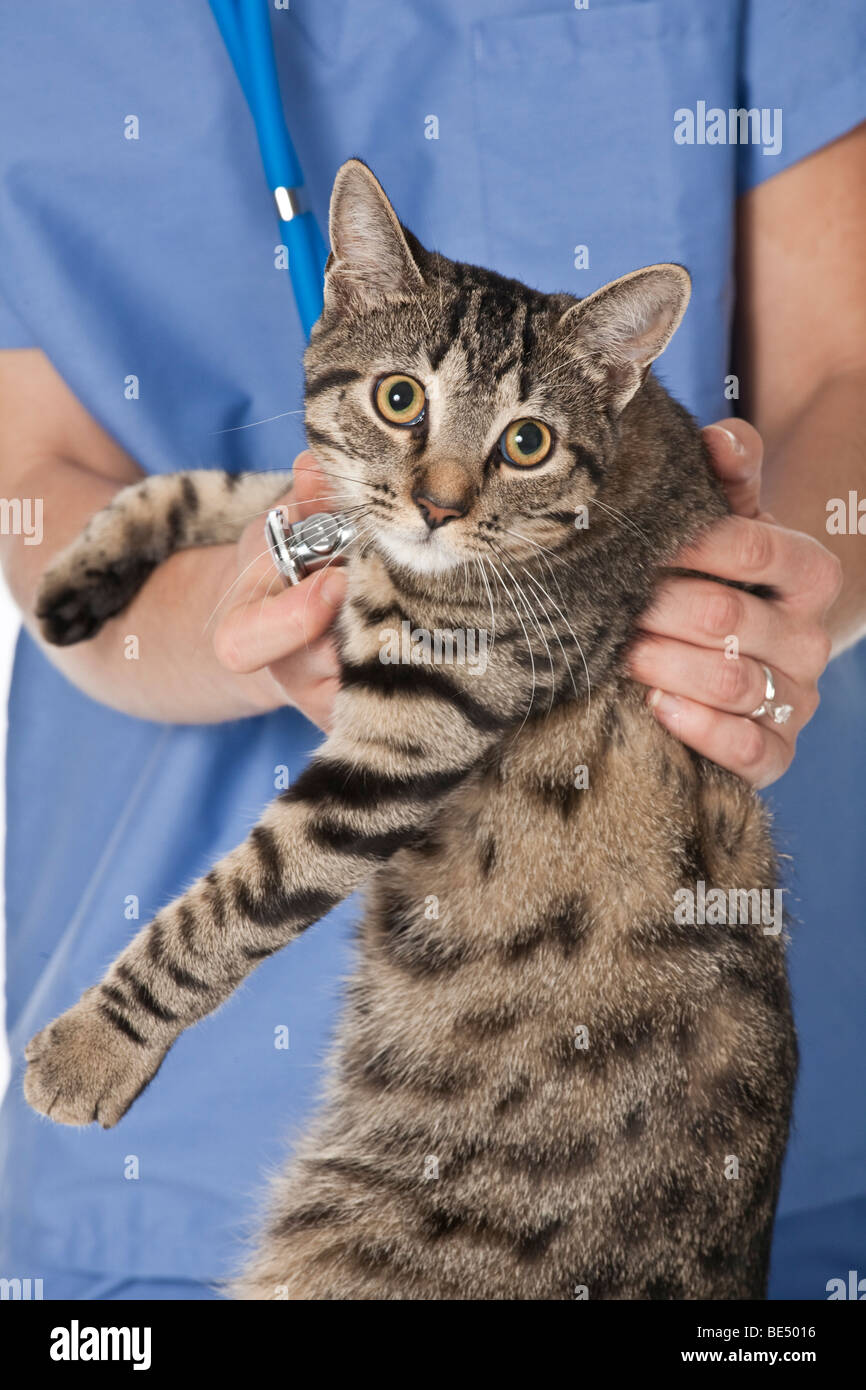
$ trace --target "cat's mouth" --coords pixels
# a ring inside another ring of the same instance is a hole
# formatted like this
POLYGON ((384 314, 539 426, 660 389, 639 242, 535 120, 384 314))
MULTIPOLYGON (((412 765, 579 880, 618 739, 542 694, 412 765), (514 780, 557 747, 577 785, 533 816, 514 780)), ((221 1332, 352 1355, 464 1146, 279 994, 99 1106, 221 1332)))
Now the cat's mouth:
POLYGON ((431 530, 425 526, 421 528, 399 528, 390 527, 379 532, 375 543, 392 560, 410 570, 423 574, 441 573, 462 563, 464 558, 448 536, 442 533, 446 528, 431 530))

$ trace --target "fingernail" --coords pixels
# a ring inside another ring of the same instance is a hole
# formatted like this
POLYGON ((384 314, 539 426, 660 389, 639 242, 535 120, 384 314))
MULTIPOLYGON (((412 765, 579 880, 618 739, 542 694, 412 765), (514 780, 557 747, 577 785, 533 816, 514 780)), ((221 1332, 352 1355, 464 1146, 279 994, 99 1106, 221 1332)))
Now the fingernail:
POLYGON ((328 575, 322 584, 322 596, 326 603, 338 608, 345 596, 346 580, 340 573, 336 572, 328 575))
POLYGON ((724 426, 716 425, 708 427, 725 435, 734 454, 741 455, 745 454, 745 447, 735 434, 724 426))
POLYGON ((680 699, 657 688, 650 691, 646 701, 648 707, 662 723, 666 723, 679 717, 682 707, 680 699))

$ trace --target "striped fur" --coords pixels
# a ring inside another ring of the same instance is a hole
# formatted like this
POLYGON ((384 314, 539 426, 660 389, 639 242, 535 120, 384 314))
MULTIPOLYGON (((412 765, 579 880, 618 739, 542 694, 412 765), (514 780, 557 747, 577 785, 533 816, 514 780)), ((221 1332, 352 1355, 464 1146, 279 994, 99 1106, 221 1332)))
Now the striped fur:
POLYGON ((158 565, 179 549, 235 542, 248 522, 272 505, 288 488, 291 475, 285 472, 229 474, 205 469, 178 474, 153 476, 121 490, 112 503, 97 514, 46 575, 38 597, 36 612, 46 639, 56 645, 70 645, 93 636, 105 622, 123 610, 158 565))
MULTIPOLYGON (((232 1289, 238 1298, 680 1299, 762 1297, 796 1058, 781 939, 753 926, 681 926, 673 913, 680 887, 775 888, 778 874, 763 805, 743 783, 677 745, 644 708, 640 690, 622 675, 622 653, 662 565, 725 509, 693 422, 646 371, 683 312, 677 268, 638 273, 579 304, 428 253, 402 228, 368 170, 351 161, 334 187, 326 308, 306 354, 308 439, 360 529, 338 632, 343 677, 332 733, 292 788, 270 806, 248 839, 142 931, 92 990, 31 1042, 25 1089, 29 1103, 61 1123, 114 1125, 151 1079, 179 1032, 214 1009, 250 972, 362 884, 368 904, 325 1106, 273 1193, 254 1255, 232 1289), (383 633, 408 621, 410 629, 495 632, 483 674, 465 664, 383 663, 383 633), (551 423, 556 443, 548 464, 521 477, 494 455, 501 424, 528 415, 551 423), (374 383, 395 370, 416 376, 429 392, 424 422, 397 430, 375 416, 374 383), (419 491, 461 501, 465 515, 429 535, 412 499, 419 491)), ((172 549, 236 535, 236 517, 267 506, 286 481, 197 475, 151 481, 121 495, 47 576, 42 604, 47 635, 70 642, 94 630, 172 549)))

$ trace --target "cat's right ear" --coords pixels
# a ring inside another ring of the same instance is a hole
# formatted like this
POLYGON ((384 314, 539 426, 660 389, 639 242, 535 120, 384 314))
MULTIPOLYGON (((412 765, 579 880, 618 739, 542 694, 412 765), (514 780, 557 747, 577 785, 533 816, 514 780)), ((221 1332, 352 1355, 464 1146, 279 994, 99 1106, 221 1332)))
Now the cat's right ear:
POLYGON ((359 159, 350 159, 338 169, 331 196, 329 229, 331 248, 325 275, 325 313, 339 314, 372 308, 386 300, 398 300, 412 297, 425 283, 410 249, 400 223, 383 189, 368 167, 359 159))
POLYGON ((626 275, 605 285, 567 311, 560 320, 558 328, 566 334, 569 348, 583 363, 602 394, 617 413, 622 410, 641 385, 651 364, 665 349, 684 315, 690 296, 692 279, 681 265, 669 263, 653 265, 626 275))

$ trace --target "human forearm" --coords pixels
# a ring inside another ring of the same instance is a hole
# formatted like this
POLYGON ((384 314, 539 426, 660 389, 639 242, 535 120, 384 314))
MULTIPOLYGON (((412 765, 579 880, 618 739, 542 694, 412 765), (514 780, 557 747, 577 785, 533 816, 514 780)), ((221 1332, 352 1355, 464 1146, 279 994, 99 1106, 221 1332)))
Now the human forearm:
POLYGON ((176 554, 158 568, 120 618, 109 622, 94 640, 62 649, 42 643, 33 610, 41 576, 54 557, 80 532, 93 513, 110 502, 121 484, 57 455, 36 459, 16 479, 17 496, 43 499, 43 537, 40 545, 28 545, 23 535, 2 536, 2 559, 5 576, 27 627, 53 663, 78 687, 99 701, 138 717, 173 722, 211 722, 254 714, 279 704, 277 689, 266 673, 240 674, 230 671, 216 659, 208 623, 236 576, 235 546, 221 545, 176 554))
MULTIPOLYGON (((832 498, 843 498, 847 509, 848 494, 853 490, 861 498, 866 497, 866 370, 857 370, 837 374, 821 384, 775 435, 765 435, 766 452, 764 468, 763 504, 782 525, 812 535, 835 554, 843 567, 843 590, 826 618, 836 654, 866 633, 866 546, 863 535, 827 533, 828 503, 832 498)), ((761 429, 761 420, 752 421, 761 429)))
POLYGON ((866 266, 862 254, 862 231, 866 210, 866 127, 866 123, 747 192, 739 201, 737 237, 737 301, 733 361, 741 384, 740 413, 762 433, 765 450, 761 503, 782 525, 808 533, 835 554, 843 569, 842 593, 827 614, 826 626, 837 652, 858 638, 866 626, 866 549, 860 536, 827 533, 827 501, 866 491, 866 409, 863 392, 866 385, 866 266))

